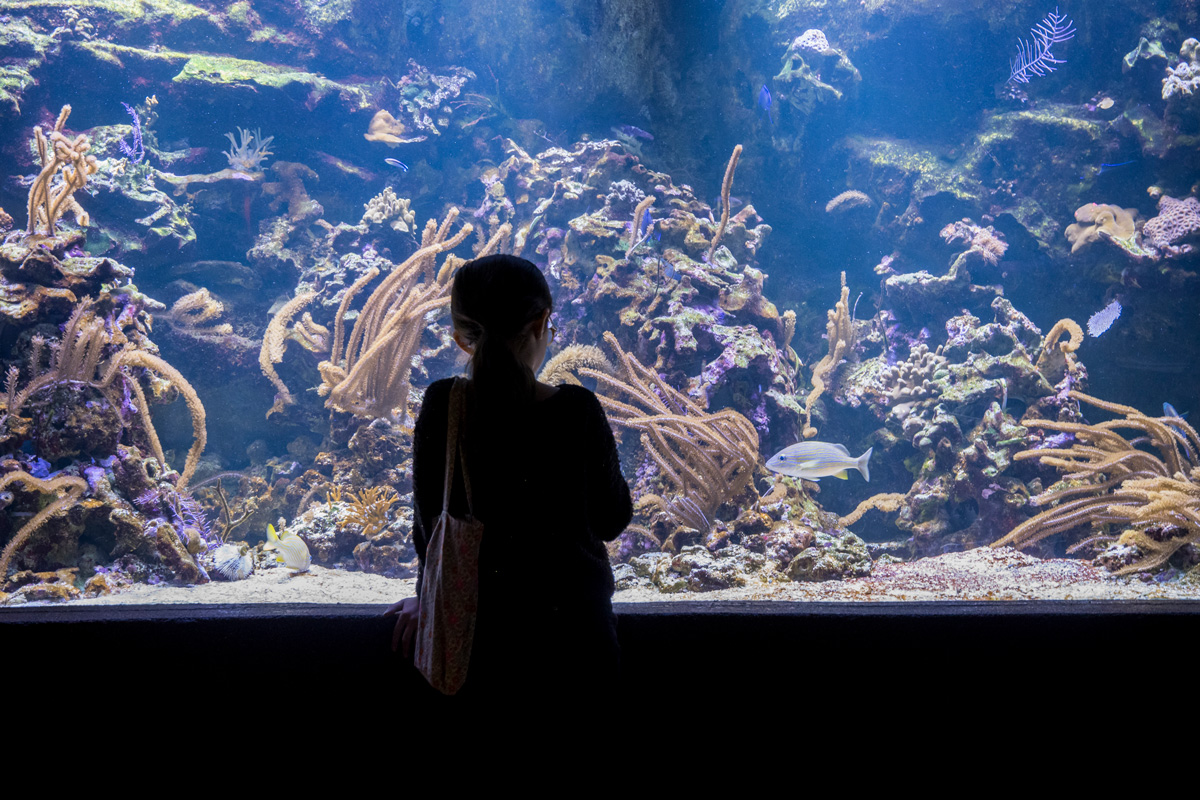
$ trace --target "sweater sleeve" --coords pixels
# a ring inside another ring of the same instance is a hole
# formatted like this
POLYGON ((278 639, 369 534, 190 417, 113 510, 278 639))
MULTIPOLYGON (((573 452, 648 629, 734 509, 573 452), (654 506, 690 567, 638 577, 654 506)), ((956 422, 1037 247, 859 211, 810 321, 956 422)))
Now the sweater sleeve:
POLYGON ((632 506, 630 490, 621 470, 619 457, 613 433, 603 409, 595 395, 589 391, 586 397, 585 427, 589 450, 587 465, 587 521, 590 531, 601 541, 613 541, 628 525, 632 518, 632 506))
POLYGON ((419 561, 416 591, 420 597, 427 547, 437 518, 441 512, 445 465, 445 455, 449 397, 454 379, 434 382, 426 391, 414 430, 413 457, 413 494, 414 516, 413 542, 419 561))

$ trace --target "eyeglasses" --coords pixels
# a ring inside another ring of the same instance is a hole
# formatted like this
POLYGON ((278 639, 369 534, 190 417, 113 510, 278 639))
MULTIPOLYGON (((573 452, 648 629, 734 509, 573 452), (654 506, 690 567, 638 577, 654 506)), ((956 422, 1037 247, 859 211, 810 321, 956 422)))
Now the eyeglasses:
POLYGON ((547 323, 547 329, 549 332, 550 341, 553 342, 556 338, 558 333, 558 329, 552 323, 548 318, 547 323))

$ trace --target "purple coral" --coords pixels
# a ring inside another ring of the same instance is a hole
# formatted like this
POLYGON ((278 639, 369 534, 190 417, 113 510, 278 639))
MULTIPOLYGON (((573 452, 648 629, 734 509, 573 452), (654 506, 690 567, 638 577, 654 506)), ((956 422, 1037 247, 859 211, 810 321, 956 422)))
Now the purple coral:
POLYGON ((132 145, 127 145, 123 138, 118 143, 123 154, 134 164, 140 163, 145 156, 140 120, 135 109, 126 103, 122 102, 123 106, 129 114, 132 120, 132 145))
POLYGON ((1200 202, 1194 196, 1180 200, 1163 194, 1158 203, 1159 214, 1145 223, 1142 232, 1146 242, 1158 249, 1172 248, 1184 240, 1200 232, 1200 202))

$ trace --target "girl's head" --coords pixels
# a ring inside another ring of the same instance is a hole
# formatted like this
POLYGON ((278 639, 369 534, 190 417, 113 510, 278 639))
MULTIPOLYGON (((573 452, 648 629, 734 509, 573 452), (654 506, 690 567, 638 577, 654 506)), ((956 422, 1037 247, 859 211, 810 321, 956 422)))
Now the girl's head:
POLYGON ((516 256, 500 254, 482 257, 466 264, 455 273, 451 304, 455 340, 471 357, 471 375, 476 391, 489 407, 508 406, 532 400, 536 383, 534 372, 543 360, 549 341, 549 317, 552 310, 552 297, 544 276, 534 264, 516 256))

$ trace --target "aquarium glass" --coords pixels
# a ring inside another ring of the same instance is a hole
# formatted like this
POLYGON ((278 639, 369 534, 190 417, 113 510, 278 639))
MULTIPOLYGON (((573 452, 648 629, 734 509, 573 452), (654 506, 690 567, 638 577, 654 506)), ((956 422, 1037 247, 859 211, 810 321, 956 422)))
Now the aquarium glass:
MULTIPOLYGON (((466 370, 447 312, 455 268, 482 253, 516 253, 542 269, 553 292, 556 336, 540 379, 595 390, 615 432, 635 507, 633 523, 608 547, 620 603, 671 600, 901 600, 1193 598, 1200 594, 1200 379, 1200 156, 1200 18, 1192 4, 1145 0, 1118 3, 895 0, 86 0, 0 0, 0 548, 0 610, 33 604, 391 602, 413 594, 412 430, 428 385, 466 370)), ((539 542, 526 542, 523 581, 540 582, 539 542)))

